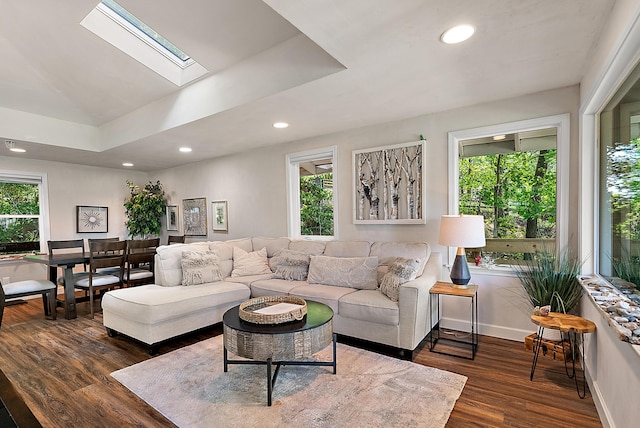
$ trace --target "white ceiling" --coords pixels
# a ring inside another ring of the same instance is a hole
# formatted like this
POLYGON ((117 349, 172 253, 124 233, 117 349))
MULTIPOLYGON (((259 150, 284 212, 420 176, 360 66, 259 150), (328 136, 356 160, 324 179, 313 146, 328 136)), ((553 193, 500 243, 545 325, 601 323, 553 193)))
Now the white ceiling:
POLYGON ((120 4, 173 42, 210 71, 208 75, 180 89, 79 25, 98 0, 31 1, 0 0, 0 137, 27 149, 27 154, 13 154, 0 145, 0 154, 119 168, 124 161, 133 162, 136 170, 151 171, 263 146, 285 142, 579 83, 614 0, 263 0, 119 0, 120 4), (475 36, 464 44, 449 46, 438 41, 442 31, 458 23, 470 23, 477 28, 475 36), (290 127, 281 131, 271 127, 274 121, 289 121, 290 127), (192 154, 180 155, 176 149, 184 144, 193 148, 192 154))

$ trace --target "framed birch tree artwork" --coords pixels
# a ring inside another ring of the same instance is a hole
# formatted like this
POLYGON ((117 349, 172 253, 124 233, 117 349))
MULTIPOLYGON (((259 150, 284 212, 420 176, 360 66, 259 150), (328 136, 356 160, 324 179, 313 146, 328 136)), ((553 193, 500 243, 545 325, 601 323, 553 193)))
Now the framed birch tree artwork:
POLYGON ((425 187, 425 177, 423 171, 423 167, 425 163, 425 140, 412 142, 354 151, 352 153, 352 162, 354 174, 353 224, 426 224, 425 187))

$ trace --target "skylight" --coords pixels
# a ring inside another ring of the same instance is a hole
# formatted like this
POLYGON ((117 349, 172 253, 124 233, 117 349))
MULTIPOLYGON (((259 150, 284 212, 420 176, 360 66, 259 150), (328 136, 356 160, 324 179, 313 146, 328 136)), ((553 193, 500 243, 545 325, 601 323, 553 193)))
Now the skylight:
POLYGON ((82 20, 81 25, 130 56, 175 84, 181 86, 208 73, 208 71, 183 51, 145 23, 133 15, 113 0, 103 0, 82 20))
POLYGON ((102 0, 101 3, 108 7, 112 11, 116 13, 120 17, 132 25, 138 30, 172 54, 177 58, 184 62, 190 60, 190 57, 184 52, 160 34, 151 28, 113 0, 102 0))

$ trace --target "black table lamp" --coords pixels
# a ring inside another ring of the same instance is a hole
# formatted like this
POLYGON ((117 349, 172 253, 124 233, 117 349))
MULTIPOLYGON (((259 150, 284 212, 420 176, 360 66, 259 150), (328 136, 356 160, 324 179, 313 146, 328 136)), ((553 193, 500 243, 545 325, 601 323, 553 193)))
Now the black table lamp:
POLYGON ((439 237, 439 244, 451 247, 457 247, 457 251, 453 265, 450 272, 450 277, 454 285, 462 288, 466 288, 470 280, 470 274, 466 258, 465 248, 475 248, 484 247, 486 243, 484 232, 484 217, 481 215, 442 215, 439 237))

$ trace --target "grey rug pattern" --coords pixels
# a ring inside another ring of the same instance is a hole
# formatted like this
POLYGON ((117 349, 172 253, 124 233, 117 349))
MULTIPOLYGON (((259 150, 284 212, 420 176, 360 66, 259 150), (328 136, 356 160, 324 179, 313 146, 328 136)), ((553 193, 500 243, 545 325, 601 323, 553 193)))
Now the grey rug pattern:
MULTIPOLYGON (((331 367, 305 366, 282 366, 274 388, 272 407, 266 407, 266 366, 230 365, 227 373, 223 372, 222 336, 218 336, 111 373, 113 377, 181 428, 194 427, 277 427, 288 426, 321 427, 444 427, 455 404, 467 380, 465 376, 385 356, 339 343, 337 347, 337 374, 333 376, 331 367)), ((331 361, 331 346, 313 356, 319 360, 331 361)), ((238 358, 230 354, 229 358, 238 358)))

